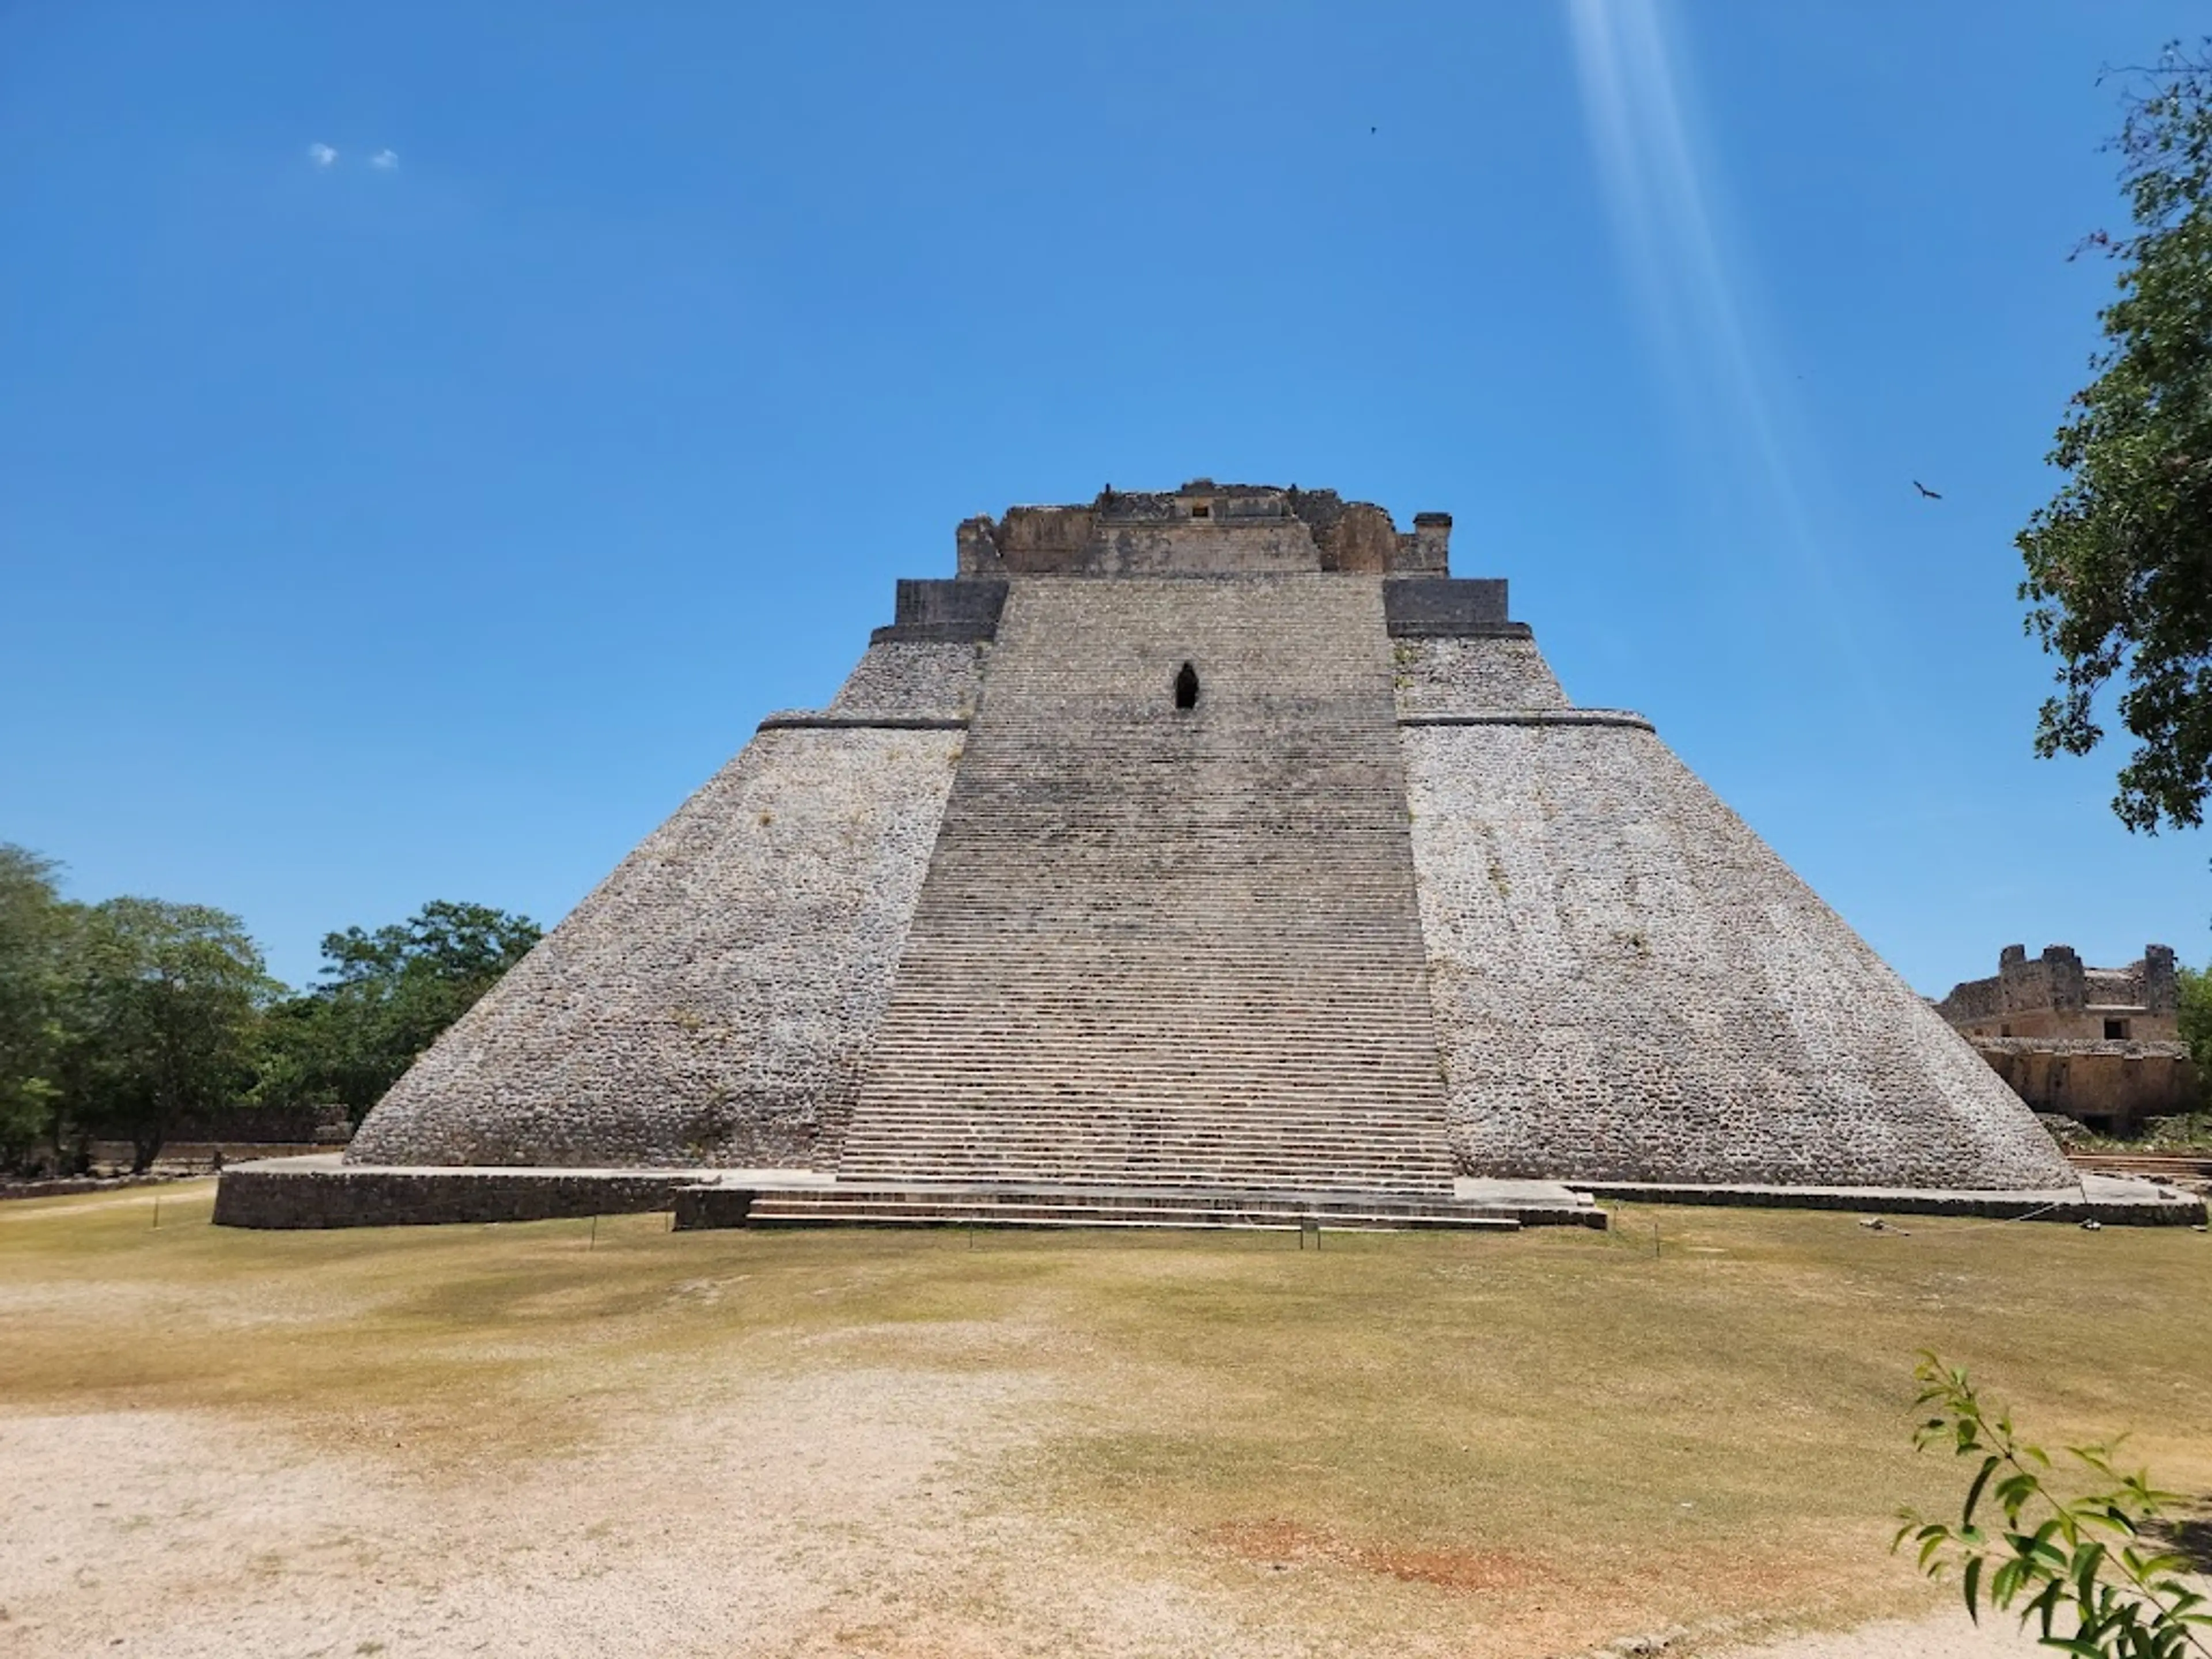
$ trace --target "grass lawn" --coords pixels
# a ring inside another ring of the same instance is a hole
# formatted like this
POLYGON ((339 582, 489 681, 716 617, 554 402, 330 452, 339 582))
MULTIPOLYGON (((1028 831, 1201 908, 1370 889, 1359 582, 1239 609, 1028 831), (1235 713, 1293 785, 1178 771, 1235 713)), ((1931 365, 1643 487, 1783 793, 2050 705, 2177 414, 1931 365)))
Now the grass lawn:
POLYGON ((1879 1233, 1844 1214, 1623 1207, 1614 1233, 1330 1235, 1317 1255, 1287 1236, 878 1232, 669 1234, 658 1217, 526 1225, 264 1234, 209 1226, 210 1188, 131 1192, 0 1205, 0 1513, 45 1517, 0 1549, 0 1654, 76 1651, 112 1631, 175 1652, 920 1653, 1547 1653, 1681 1624, 1707 1649, 1766 1627, 1843 1623, 1924 1606, 1929 1593, 1885 1548, 1899 1504, 1948 1502, 1964 1469, 1909 1449, 1911 1364, 1923 1346, 1966 1365, 2047 1443, 2131 1432, 2130 1455, 2181 1492, 2212 1495, 2212 1239, 2190 1231, 1912 1219, 1879 1233))

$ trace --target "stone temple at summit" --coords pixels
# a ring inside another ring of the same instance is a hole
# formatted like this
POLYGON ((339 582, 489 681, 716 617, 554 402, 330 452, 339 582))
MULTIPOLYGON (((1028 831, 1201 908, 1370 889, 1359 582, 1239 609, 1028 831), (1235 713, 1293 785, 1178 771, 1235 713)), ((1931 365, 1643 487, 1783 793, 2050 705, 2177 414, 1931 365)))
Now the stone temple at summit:
MULTIPOLYGON (((2075 1184, 2050 1137, 1989 1066, 1671 752, 1641 715, 1572 705, 1497 580, 1449 574, 1449 518, 1423 513, 1402 532, 1382 509, 1322 491, 1194 482, 1177 490, 1011 510, 959 526, 956 575, 899 582, 895 611, 826 709, 777 714, 420 1060, 370 1114, 325 1187, 381 1172, 562 1170, 669 1178, 780 1170, 823 1188, 1364 1194, 1443 1202, 1474 1178, 1618 1186, 2049 1190, 2075 1184)), ((241 1195, 230 1218, 318 1225, 344 1217, 252 1213, 241 1195)))

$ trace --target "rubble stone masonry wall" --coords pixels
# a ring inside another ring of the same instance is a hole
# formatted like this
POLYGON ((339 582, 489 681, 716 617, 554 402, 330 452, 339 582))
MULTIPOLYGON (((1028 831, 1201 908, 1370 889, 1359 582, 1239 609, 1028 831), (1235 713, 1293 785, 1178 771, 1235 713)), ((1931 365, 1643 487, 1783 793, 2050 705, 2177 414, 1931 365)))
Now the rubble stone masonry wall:
POLYGON ((2178 1041, 2176 961, 2171 946, 2152 943, 2142 958, 2124 969, 2085 968, 2075 949, 2063 944, 2046 946, 2038 959, 2029 959, 2020 944, 2003 946, 1997 975, 1959 983, 1937 1006, 1939 1014, 1972 1037, 2075 1040, 2178 1041))
POLYGON ((1392 646, 1398 714, 1401 718, 1460 714, 1479 710, 1565 708, 1569 701, 1532 639, 1504 637, 1396 639, 1392 646))
MULTIPOLYGON (((1616 1181, 2002 1188, 2063 1186, 2072 1179, 2050 1138, 1984 1063, 1650 732, 1629 725, 1402 725, 1420 899, 1455 1146, 1464 1174, 1616 1181)), ((1510 641, 1479 641, 1399 653, 1401 720, 1478 713, 1477 700, 1547 697, 1556 683, 1510 641)))
POLYGON ((1974 1048, 2021 1099, 2036 1110, 2065 1115, 2106 1128, 2130 1128, 2149 1118, 2189 1112, 2201 1102, 2197 1079, 2185 1045, 2179 1042, 1984 1038, 1973 1038, 1974 1048))
MULTIPOLYGON (((369 1115, 346 1154, 352 1164, 824 1167, 834 1162, 936 835, 963 735, 958 730, 767 729, 652 836, 421 1060, 369 1115)), ((974 644, 893 643, 873 646, 831 708, 841 717, 957 718, 973 702, 979 652, 974 644)))
POLYGON ((246 1163, 224 1170, 213 1218, 220 1225, 279 1229, 317 1229, 374 1225, 477 1224, 576 1218, 668 1209, 675 1189, 696 1176, 664 1171, 611 1176, 604 1172, 566 1174, 539 1170, 514 1171, 297 1168, 307 1159, 246 1163))
POLYGON ((829 713, 842 716, 929 717, 967 718, 972 714, 980 695, 983 667, 989 647, 984 643, 890 641, 872 644, 829 706, 829 713))

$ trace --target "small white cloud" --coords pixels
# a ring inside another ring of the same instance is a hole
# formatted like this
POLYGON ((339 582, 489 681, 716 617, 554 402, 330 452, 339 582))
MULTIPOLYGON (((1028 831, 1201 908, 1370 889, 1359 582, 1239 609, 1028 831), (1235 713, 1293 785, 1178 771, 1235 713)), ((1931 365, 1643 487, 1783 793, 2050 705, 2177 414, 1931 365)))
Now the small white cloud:
POLYGON ((371 167, 380 170, 396 170, 399 164, 399 158, 395 151, 387 148, 379 151, 370 158, 369 164, 371 167))
POLYGON ((308 146, 307 155, 312 165, 319 169, 325 169, 332 166, 337 158, 338 152, 327 143, 315 143, 308 146))

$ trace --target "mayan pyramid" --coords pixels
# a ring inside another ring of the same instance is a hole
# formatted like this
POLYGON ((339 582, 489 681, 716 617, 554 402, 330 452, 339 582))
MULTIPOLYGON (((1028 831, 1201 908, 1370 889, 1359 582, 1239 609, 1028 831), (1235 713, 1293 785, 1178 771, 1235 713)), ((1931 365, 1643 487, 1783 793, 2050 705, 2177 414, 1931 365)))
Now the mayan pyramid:
POLYGON ((827 709, 778 714, 416 1064, 369 1116, 347 1153, 349 1165, 806 1169, 854 1182, 1450 1194, 1455 1176, 1832 1187, 2051 1188, 2072 1180, 2047 1134, 1980 1059, 1632 714, 1571 706, 1496 580, 1449 576, 1449 518, 1424 514, 1402 534, 1382 509, 1316 491, 1198 482, 1169 494, 1106 493, 1085 506, 1016 508, 960 526, 955 578, 900 582, 895 612, 827 709))

